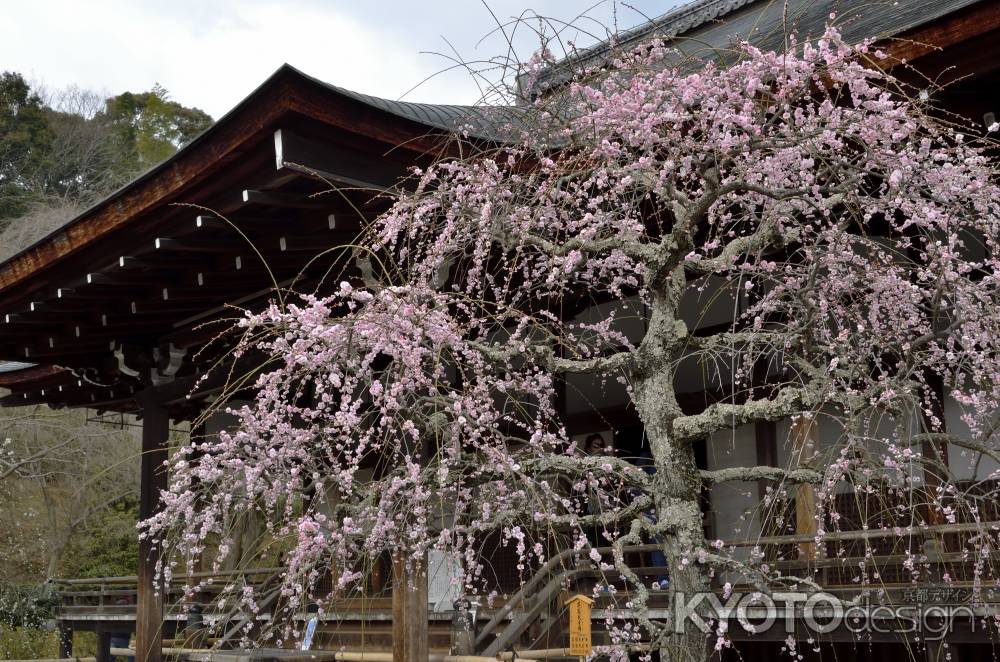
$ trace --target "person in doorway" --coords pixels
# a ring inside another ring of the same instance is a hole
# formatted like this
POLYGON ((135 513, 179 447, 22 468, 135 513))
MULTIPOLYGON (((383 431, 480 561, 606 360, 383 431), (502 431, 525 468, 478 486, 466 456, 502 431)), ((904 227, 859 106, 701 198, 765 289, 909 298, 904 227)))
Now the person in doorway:
POLYGON ((606 455, 609 447, 601 433, 594 433, 587 436, 584 443, 584 453, 587 455, 606 455))

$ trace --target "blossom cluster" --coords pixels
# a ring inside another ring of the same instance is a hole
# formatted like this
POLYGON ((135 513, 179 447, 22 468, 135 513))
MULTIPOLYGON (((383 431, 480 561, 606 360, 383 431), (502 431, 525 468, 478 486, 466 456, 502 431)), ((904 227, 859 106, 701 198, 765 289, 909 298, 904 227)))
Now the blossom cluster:
MULTIPOLYGON (((662 541, 673 585, 695 592, 722 575, 763 584, 808 580, 783 577, 764 553, 739 554, 733 546, 705 541, 699 505, 702 481, 773 479, 761 507, 766 526, 779 528, 799 482, 813 483, 819 505, 817 543, 842 524, 838 496, 848 492, 881 505, 858 524, 879 529, 987 517, 981 506, 995 488, 963 488, 943 460, 920 451, 945 433, 944 400, 959 406, 966 451, 997 459, 994 431, 1000 400, 1000 191, 984 143, 947 122, 869 59, 868 45, 848 45, 832 27, 816 41, 792 41, 786 52, 764 52, 742 43, 732 61, 691 63, 657 40, 620 54, 603 68, 584 72, 567 88, 531 102, 535 124, 511 144, 413 171, 413 187, 361 235, 347 278, 325 291, 249 313, 241 323, 237 354, 262 357, 253 403, 230 410, 239 422, 232 431, 194 442, 174 459, 163 510, 143 524, 145 535, 170 542, 163 573, 189 572, 211 544, 217 568, 232 548, 233 521, 259 516, 287 566, 280 580, 286 616, 330 595, 320 584, 332 578, 335 595, 361 585, 365 561, 385 553, 418 565, 430 549, 459 558, 458 590, 489 592, 488 569, 479 547, 492 534, 513 547, 525 577, 555 549, 573 548, 600 568, 602 555, 588 552, 587 527, 603 529, 610 543, 662 541), (587 457, 568 434, 561 379, 577 372, 621 383, 645 427, 654 470, 647 474, 614 457, 587 457), (743 467, 706 477, 696 466, 692 442, 748 424, 780 421, 801 415, 824 416, 836 422, 807 467, 743 467), (715 401, 692 413, 679 404, 679 374, 691 363, 699 364, 715 401), (639 302, 644 333, 628 333, 611 302, 639 302), (731 316, 713 327, 701 320, 723 294, 734 301, 731 316)), ((961 543, 985 582, 997 534, 986 532, 961 543)), ((618 552, 613 564, 630 585, 630 614, 642 608, 649 594, 618 552)), ((621 642, 664 635, 662 627, 642 616, 619 630, 621 642)), ((259 598, 250 590, 235 599, 252 612, 259 598)), ((908 564, 915 577, 928 568, 926 558, 908 564)), ((870 566, 858 571, 858 583, 873 581, 870 566)))

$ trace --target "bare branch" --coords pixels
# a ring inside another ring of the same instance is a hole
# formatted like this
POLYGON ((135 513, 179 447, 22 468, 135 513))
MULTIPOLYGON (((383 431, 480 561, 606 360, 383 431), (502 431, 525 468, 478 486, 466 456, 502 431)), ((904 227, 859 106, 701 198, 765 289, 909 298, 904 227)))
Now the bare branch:
POLYGON ((806 468, 792 469, 792 470, 768 466, 755 466, 751 467, 736 467, 713 470, 704 470, 700 472, 702 480, 709 484, 715 484, 734 481, 744 481, 773 480, 798 484, 818 484, 824 481, 824 476, 822 472, 806 468))
POLYGON ((806 389, 798 387, 786 387, 781 390, 774 399, 752 400, 742 404, 720 403, 711 405, 700 414, 678 417, 674 422, 673 431, 677 441, 691 441, 705 437, 715 432, 725 429, 731 429, 749 423, 765 421, 776 421, 800 412, 807 404, 809 400, 806 389))

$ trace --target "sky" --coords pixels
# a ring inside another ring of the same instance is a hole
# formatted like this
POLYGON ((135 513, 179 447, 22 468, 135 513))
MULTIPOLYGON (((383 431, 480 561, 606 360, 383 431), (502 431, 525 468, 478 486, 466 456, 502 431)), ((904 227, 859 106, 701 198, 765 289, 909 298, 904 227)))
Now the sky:
MULTIPOLYGON (((442 103, 475 103, 481 95, 474 79, 463 66, 455 67, 455 52, 464 61, 482 61, 507 51, 507 40, 498 30, 494 15, 512 36, 518 56, 523 60, 538 49, 537 18, 511 26, 513 16, 545 16, 550 34, 558 27, 561 41, 583 47, 606 35, 611 27, 629 28, 684 3, 680 0, 579 1, 571 0, 431 0, 174 0, 168 1, 38 0, 5 3, 0 21, 0 70, 16 71, 53 91, 73 85, 107 94, 146 91, 158 82, 180 103, 201 108, 218 119, 285 62, 317 78, 350 89, 387 98, 442 103)), ((555 42, 549 49, 558 57, 562 46, 555 42)))

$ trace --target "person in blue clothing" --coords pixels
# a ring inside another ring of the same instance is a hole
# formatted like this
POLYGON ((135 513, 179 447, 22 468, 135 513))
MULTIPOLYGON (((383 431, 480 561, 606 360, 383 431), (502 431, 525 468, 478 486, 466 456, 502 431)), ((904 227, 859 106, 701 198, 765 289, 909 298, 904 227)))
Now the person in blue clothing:
MULTIPOLYGON (((110 632, 110 648, 128 649, 131 637, 131 631, 125 630, 125 631, 110 632)), ((122 596, 116 600, 115 604, 120 607, 129 606, 131 602, 128 597, 122 596)), ((124 658, 129 662, 135 662, 135 659, 132 655, 124 658)))

